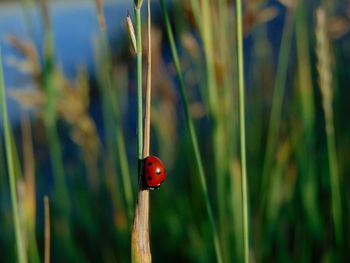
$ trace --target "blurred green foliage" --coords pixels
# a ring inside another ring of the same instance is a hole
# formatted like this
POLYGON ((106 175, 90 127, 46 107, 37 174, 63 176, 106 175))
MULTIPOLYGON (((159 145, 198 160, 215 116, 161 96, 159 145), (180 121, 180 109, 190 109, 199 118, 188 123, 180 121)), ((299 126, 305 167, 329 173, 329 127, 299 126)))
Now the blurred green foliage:
MULTIPOLYGON (((325 54, 331 62, 325 67, 318 66, 323 57, 316 50, 316 10, 321 4, 317 1, 254 1, 244 1, 243 20, 245 40, 245 53, 247 166, 249 198, 250 252, 251 262, 349 262, 350 174, 350 153, 349 88, 349 33, 350 7, 348 2, 326 0, 321 3, 326 9, 326 27, 323 41, 330 45, 325 54), (327 114, 320 79, 323 74, 330 74, 331 106, 334 118, 334 151, 329 154, 326 119, 327 114), (336 162, 338 187, 331 184, 332 162, 336 162), (334 191, 339 191, 339 200, 334 203, 334 191)), ((49 195, 51 210, 51 262, 130 262, 130 235, 137 180, 136 117, 136 67, 134 54, 127 47, 111 54, 103 27, 96 39, 96 83, 91 85, 91 80, 82 69, 75 82, 66 80, 53 58, 54 47, 50 46, 50 26, 47 22, 45 63, 31 73, 38 92, 28 97, 15 96, 25 106, 32 106, 38 111, 31 124, 32 138, 23 127, 13 127, 17 157, 15 168, 21 230, 26 246, 28 262, 44 262, 44 219, 43 196, 49 195), (91 104, 102 108, 102 124, 91 117, 91 104), (33 141, 33 161, 24 153, 29 140, 33 141), (35 181, 31 181, 30 172, 35 173, 35 181)), ((179 1, 166 1, 179 52, 184 84, 204 166, 210 201, 212 205, 224 262, 242 262, 243 252, 240 161, 238 131, 238 99, 234 13, 234 0, 210 1, 179 1)), ((150 233, 153 262, 216 262, 212 235, 192 147, 181 100, 162 15, 153 11, 152 44, 152 77, 151 154, 157 155, 164 161, 167 171, 167 181, 160 189, 151 192, 150 233)), ((1 262, 16 262, 17 258, 3 135, 0 139, 0 246, 1 262)), ((34 69, 36 59, 32 49, 25 49, 17 43, 16 47, 22 52, 34 69)), ((96 19, 104 16, 96 5, 96 19)), ((49 14, 43 5, 45 21, 49 20, 49 14)), ((154 0, 152 7, 159 6, 154 0)))

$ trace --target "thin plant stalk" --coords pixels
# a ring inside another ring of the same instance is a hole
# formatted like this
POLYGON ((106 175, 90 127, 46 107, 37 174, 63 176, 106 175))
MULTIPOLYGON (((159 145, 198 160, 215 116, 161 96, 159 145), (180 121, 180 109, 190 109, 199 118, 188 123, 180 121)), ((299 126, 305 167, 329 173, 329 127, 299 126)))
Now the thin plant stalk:
POLYGON ((232 51, 235 48, 229 48, 231 32, 229 25, 230 20, 228 16, 230 9, 228 6, 227 0, 219 0, 217 3, 217 17, 221 17, 214 26, 218 35, 213 38, 218 39, 219 49, 218 53, 221 64, 222 76, 222 84, 217 79, 218 86, 222 85, 222 91, 218 90, 219 105, 217 119, 218 119, 217 130, 217 144, 214 145, 215 149, 214 155, 217 156, 216 162, 217 180, 217 190, 220 228, 219 229, 223 258, 225 262, 232 262, 230 250, 231 245, 229 241, 230 231, 227 231, 227 223, 228 221, 231 225, 232 219, 227 216, 227 209, 232 208, 227 201, 227 196, 233 196, 230 193, 231 188, 227 187, 227 183, 230 178, 230 160, 234 159, 234 153, 236 150, 236 138, 234 128, 234 108, 236 103, 232 101, 234 91, 233 86, 232 61, 234 61, 232 51))
POLYGON ((27 247, 28 245, 28 255, 31 262, 40 262, 40 260, 36 237, 35 238, 36 208, 36 202, 35 197, 36 193, 35 176, 35 165, 33 143, 30 121, 27 115, 24 115, 21 120, 22 139, 23 149, 23 170, 25 186, 25 194, 24 199, 26 227, 28 238, 27 247))
MULTIPOLYGON (((64 168, 62 157, 62 151, 59 136, 57 131, 56 122, 55 103, 55 87, 53 81, 53 70, 49 64, 53 62, 47 61, 46 67, 47 67, 44 79, 44 85, 47 90, 48 101, 46 106, 46 110, 45 123, 47 131, 47 135, 50 151, 50 156, 53 168, 53 172, 57 185, 58 191, 57 196, 60 195, 57 199, 60 204, 59 206, 62 208, 69 204, 68 199, 68 192, 64 176, 64 168)), ((67 207, 66 211, 67 213, 69 209, 67 207)), ((51 60, 50 58, 47 59, 51 60)))
MULTIPOLYGON (((213 21, 213 15, 211 11, 211 5, 209 0, 202 0, 201 3, 202 27, 199 27, 202 38, 204 50, 206 69, 206 81, 210 114, 213 122, 213 141, 215 174, 217 190, 217 200, 219 215, 219 227, 220 239, 224 249, 225 247, 226 235, 227 231, 225 231, 225 198, 226 194, 225 179, 227 168, 227 163, 226 159, 227 155, 225 151, 227 147, 223 147, 225 143, 224 115, 222 111, 222 107, 219 107, 219 98, 218 87, 216 79, 214 52, 214 33, 212 29, 213 21)), ((197 3, 193 1, 194 6, 193 10, 198 10, 197 3)), ((221 49, 225 41, 221 39, 219 44, 221 49)), ((227 255, 225 248, 222 252, 225 257, 227 255)), ((221 23, 225 25, 224 17, 222 17, 221 23)))
POLYGON ((149 149, 150 147, 150 122, 151 116, 150 118, 151 110, 151 77, 152 61, 151 56, 152 58, 151 37, 151 15, 150 0, 148 0, 147 8, 148 12, 147 31, 148 40, 148 44, 147 49, 148 47, 147 62, 147 77, 146 98, 145 116, 144 131, 144 137, 143 146, 144 144, 143 153, 143 158, 145 158, 149 155, 150 151, 149 149))
MULTIPOLYGON (((319 211, 319 203, 317 199, 318 195, 318 188, 319 178, 317 177, 316 146, 316 136, 315 129, 316 121, 314 87, 313 89, 311 66, 311 56, 309 51, 310 39, 309 41, 308 24, 306 15, 307 7, 307 2, 299 0, 298 3, 295 15, 296 39, 296 47, 298 75, 298 90, 300 101, 300 106, 303 131, 302 141, 296 149, 296 154, 300 171, 302 183, 300 184, 303 207, 306 215, 310 230, 312 231, 315 236, 322 234, 323 230, 320 212, 319 211)), ((307 245, 311 243, 306 241, 307 245)))
POLYGON ((198 0, 190 0, 190 5, 191 3, 193 13, 197 27, 198 27, 198 31, 201 32, 201 25, 202 25, 201 21, 202 21, 200 13, 198 0))
POLYGON ((334 120, 333 115, 329 115, 325 117, 326 121, 325 128, 326 128, 327 146, 327 151, 329 163, 330 179, 331 183, 332 203, 332 214, 334 223, 335 233, 336 239, 338 244, 341 245, 343 241, 342 213, 341 200, 340 187, 338 165, 338 161, 336 147, 334 129, 334 120))
MULTIPOLYGON (((5 178, 6 174, 5 167, 6 166, 2 165, 0 167, 0 191, 3 192, 6 187, 7 182, 6 182, 5 178)), ((3 150, 3 144, 1 136, 0 139, 0 163, 5 163, 5 158, 3 150)), ((2 202, 6 201, 3 198, 2 202)))
POLYGON ((46 98, 46 103, 44 107, 44 123, 46 131, 49 148, 49 154, 51 161, 55 185, 54 194, 54 203, 56 203, 57 213, 54 219, 54 228, 61 229, 63 231, 57 231, 57 238, 60 244, 64 246, 69 252, 66 253, 67 257, 73 257, 77 251, 77 248, 73 240, 70 223, 71 219, 72 205, 69 194, 64 166, 62 149, 57 127, 57 110, 56 103, 59 90, 57 87, 56 74, 54 62, 54 54, 53 33, 48 10, 48 0, 41 0, 42 14, 44 22, 45 33, 44 52, 44 67, 42 79, 42 83, 46 98))
POLYGON ((268 185, 272 166, 277 145, 280 124, 283 100, 283 96, 285 88, 289 62, 291 45, 293 33, 294 23, 294 14, 289 12, 285 17, 285 23, 283 31, 281 44, 278 58, 278 63, 276 77, 274 85, 272 102, 272 106, 271 110, 269 123, 267 137, 267 144, 264 159, 262 179, 261 187, 262 199, 262 207, 264 204, 268 185))
MULTIPOLYGON (((142 158, 148 155, 147 151, 143 151, 143 146, 142 142, 143 138, 142 115, 142 46, 141 23, 141 10, 142 0, 140 1, 136 1, 134 6, 136 27, 136 34, 137 48, 136 53, 137 75, 137 105, 138 103, 137 112, 137 144, 139 185, 138 188, 138 196, 135 209, 131 241, 132 262, 137 263, 141 262, 148 263, 152 261, 149 239, 149 190, 144 186, 142 178, 142 158)), ((145 139, 145 145, 149 144, 149 137, 145 139)), ((144 122, 149 124, 149 119, 144 122)), ((145 149, 149 152, 149 146, 145 149)), ((150 116, 148 112, 146 116, 150 116)), ((148 108, 151 105, 147 104, 148 108)))
POLYGON ((57 192, 56 194, 58 206, 68 219, 70 210, 68 198, 68 190, 66 185, 63 161, 62 158, 62 151, 59 137, 56 124, 57 117, 56 108, 56 103, 57 91, 54 80, 55 68, 54 70, 53 49, 53 34, 48 11, 47 0, 41 0, 42 8, 42 14, 44 22, 45 30, 44 55, 45 55, 45 66, 43 74, 43 84, 47 99, 45 107, 44 123, 45 123, 52 167, 54 178, 57 185, 57 192))
MULTIPOLYGON (((103 51, 105 52, 106 71, 106 86, 107 90, 102 90, 104 99, 103 103, 106 104, 109 98, 110 100, 115 119, 117 123, 116 127, 116 137, 117 149, 120 163, 120 167, 122 178, 125 198, 127 206, 128 214, 129 218, 131 218, 132 212, 133 197, 132 188, 130 177, 129 164, 128 166, 127 157, 124 136, 121 124, 120 111, 116 100, 113 95, 114 81, 114 77, 112 67, 111 52, 106 31, 106 26, 105 19, 103 11, 103 0, 95 0, 96 6, 98 19, 101 35, 101 39, 103 47, 103 51)), ((108 106, 104 105, 104 117, 106 121, 110 118, 107 110, 108 106)), ((109 151, 112 152, 116 150, 112 149, 109 151)), ((109 131, 112 128, 108 127, 109 131)), ((107 136, 110 138, 112 136, 107 136)))
POLYGON ((307 131, 311 131, 315 121, 315 115, 314 98, 312 84, 311 74, 310 70, 311 66, 310 67, 309 41, 307 24, 305 11, 305 2, 299 0, 296 12, 296 43, 298 63, 298 70, 300 87, 302 87, 300 92, 301 98, 301 105, 302 115, 304 119, 304 124, 307 131))
POLYGON ((241 171, 242 179, 241 177, 242 203, 243 225, 243 234, 244 262, 247 263, 249 262, 249 238, 248 215, 248 201, 247 180, 246 157, 246 150, 245 127, 245 108, 244 81, 244 75, 243 52, 243 45, 242 22, 242 0, 236 0, 236 20, 237 48, 237 60, 238 78, 239 100, 239 111, 240 133, 240 143, 241 165, 241 171))
MULTIPOLYGON (((96 56, 96 61, 97 61, 95 69, 97 73, 99 91, 101 95, 102 114, 104 126, 104 130, 106 141, 106 158, 104 158, 104 164, 108 171, 106 171, 107 181, 110 181, 109 186, 115 189, 111 194, 112 196, 113 203, 120 205, 118 196, 117 192, 119 192, 117 186, 118 184, 116 180, 116 168, 114 165, 114 161, 116 158, 116 149, 121 145, 115 145, 113 130, 114 132, 114 122, 112 114, 110 114, 110 105, 109 101, 108 101, 110 97, 105 90, 107 79, 105 67, 105 60, 99 51, 104 49, 100 48, 103 41, 101 38, 97 41, 96 56)), ((121 164, 123 159, 121 155, 120 157, 121 164)), ((102 51, 103 54, 106 51, 102 51)), ((117 137, 119 134, 117 132, 117 137)))
POLYGON ((325 9, 321 7, 316 10, 316 19, 317 23, 316 32, 316 36, 317 44, 316 49, 318 62, 317 67, 319 74, 319 84, 322 96, 322 103, 325 119, 325 125, 327 144, 327 149, 329 166, 331 197, 331 205, 335 231, 336 240, 339 245, 342 244, 343 239, 342 214, 341 199, 338 166, 338 161, 336 147, 334 127, 334 116, 332 104, 333 100, 331 59, 330 51, 330 43, 327 34, 327 21, 325 9))
MULTIPOLYGON (((240 246, 243 239, 242 222, 242 218, 238 216, 241 212, 241 192, 240 188, 241 182, 241 176, 239 168, 239 163, 237 158, 238 126, 238 102, 237 89, 231 87, 234 87, 235 79, 237 79, 236 60, 236 49, 231 47, 235 46, 235 37, 232 37, 234 16, 228 16, 231 10, 228 5, 230 5, 227 0, 220 0, 218 3, 218 16, 220 19, 217 24, 220 39, 219 44, 221 51, 221 59, 223 62, 222 70, 223 78, 223 92, 220 99, 220 109, 224 111, 219 113, 219 117, 225 127, 226 133, 226 137, 223 145, 227 145, 221 162, 225 163, 227 171, 225 174, 229 175, 230 186, 227 192, 231 198, 230 201, 223 211, 219 212, 219 221, 222 213, 227 217, 227 208, 231 208, 231 218, 229 222, 232 226, 232 231, 235 249, 231 249, 233 244, 229 242, 229 231, 227 231, 227 225, 223 225, 220 220, 220 236, 222 241, 223 255, 226 263, 236 260, 241 262, 243 257, 243 252, 240 246)), ((218 187, 218 199, 220 194, 224 201, 227 194, 221 191, 222 187, 218 187)), ((218 145, 216 149, 222 151, 225 147, 218 145)), ((226 187, 227 178, 224 179, 224 186, 226 187)))
POLYGON ((242 244, 243 240, 242 220, 242 216, 239 216, 240 211, 242 210, 241 191, 241 174, 239 162, 238 158, 232 161, 230 170, 231 174, 230 182, 231 186, 231 202, 233 214, 233 219, 232 224, 233 222, 234 242, 234 247, 233 251, 235 252, 235 258, 238 262, 242 262, 243 256, 242 244))
POLYGON ((164 2, 164 0, 160 0, 162 11, 164 17, 165 25, 170 45, 172 55, 176 71, 177 77, 179 81, 181 95, 183 102, 184 109, 186 122, 188 127, 192 144, 193 150, 195 155, 196 167, 197 167, 201 186, 207 211, 213 239, 214 243, 215 250, 217 262, 221 263, 222 259, 221 250, 218 235, 216 229, 211 206, 206 182, 204 170, 200 154, 197 137, 195 131, 194 125, 192 119, 190 115, 189 108, 186 95, 182 76, 180 66, 178 54, 176 47, 174 38, 170 23, 169 17, 164 2))
POLYGON ((143 148, 142 142, 143 138, 142 115, 142 38, 141 31, 142 33, 141 24, 141 12, 140 7, 135 7, 135 16, 136 28, 137 50, 136 58, 137 68, 137 147, 138 159, 141 160, 142 158, 142 146, 143 148))
POLYGON ((3 126, 4 132, 7 162, 10 188, 12 208, 13 212, 13 218, 15 231, 15 235, 17 250, 17 254, 19 263, 26 263, 26 257, 24 249, 24 241, 22 237, 20 226, 20 222, 18 210, 18 206, 16 190, 15 167, 13 156, 13 146, 11 141, 11 137, 10 126, 8 118, 6 100, 4 83, 3 74, 2 64, 1 51, 0 52, 0 99, 3 118, 3 126))

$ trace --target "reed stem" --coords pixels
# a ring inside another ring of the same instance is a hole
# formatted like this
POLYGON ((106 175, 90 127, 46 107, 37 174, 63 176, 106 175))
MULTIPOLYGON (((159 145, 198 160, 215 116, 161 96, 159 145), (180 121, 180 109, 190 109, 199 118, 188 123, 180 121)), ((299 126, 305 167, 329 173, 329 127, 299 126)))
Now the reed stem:
POLYGON ((152 259, 149 241, 149 190, 144 186, 142 178, 142 159, 146 156, 147 152, 143 152, 143 145, 142 109, 142 46, 141 23, 141 14, 140 9, 143 1, 138 1, 135 5, 136 38, 137 44, 136 58, 137 68, 137 141, 138 169, 139 184, 138 189, 138 197, 135 209, 131 240, 132 254, 132 262, 137 263, 148 263, 152 261, 152 259))
POLYGON ((142 158, 142 152, 143 146, 142 142, 143 138, 143 133, 142 116, 143 118, 142 109, 142 51, 141 18, 141 13, 140 8, 135 8, 135 16, 136 28, 137 50, 136 58, 137 68, 137 147, 138 159, 141 160, 142 158))
POLYGON ((241 173, 242 177, 241 181, 242 199, 243 229, 244 262, 247 263, 249 262, 249 238, 248 215, 248 201, 247 180, 246 157, 246 150, 245 127, 245 107, 244 103, 245 98, 244 89, 244 74, 243 51, 243 45, 242 22, 242 0, 236 0, 236 23, 237 45, 237 61, 238 77, 239 99, 239 112, 240 134, 240 143, 241 165, 241 173))

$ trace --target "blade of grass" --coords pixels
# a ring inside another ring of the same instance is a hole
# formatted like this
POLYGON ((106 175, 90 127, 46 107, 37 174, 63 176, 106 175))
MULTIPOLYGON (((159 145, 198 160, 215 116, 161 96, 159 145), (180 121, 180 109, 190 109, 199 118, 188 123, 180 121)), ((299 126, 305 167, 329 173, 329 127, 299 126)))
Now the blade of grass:
POLYGON ((78 248, 73 240, 71 229, 71 220, 72 204, 67 185, 63 159, 63 155, 60 138, 58 133, 57 124, 57 108, 56 106, 59 88, 58 87, 56 71, 54 61, 54 49, 53 32, 49 14, 48 0, 41 0, 41 8, 44 25, 44 66, 42 74, 42 83, 46 98, 46 103, 44 107, 44 123, 46 131, 49 151, 52 167, 52 171, 55 183, 53 204, 56 212, 53 223, 53 228, 61 231, 55 231, 57 239, 56 239, 58 246, 66 250, 65 257, 68 258, 77 260, 82 258, 78 248))
POLYGON ((236 90, 232 88, 234 85, 235 74, 232 74, 233 70, 233 66, 235 59, 235 48, 231 48, 231 36, 233 31, 230 24, 231 18, 228 13, 232 11, 227 0, 217 1, 217 15, 220 19, 213 19, 214 23, 215 33, 213 38, 218 40, 218 44, 219 50, 216 51, 218 62, 217 68, 221 68, 217 78, 219 106, 218 119, 218 124, 217 126, 219 143, 215 147, 214 155, 218 157, 216 161, 218 181, 217 179, 217 190, 220 228, 219 230, 221 241, 223 258, 225 262, 232 262, 231 256, 235 253, 231 248, 229 240, 231 234, 235 235, 235 232, 227 231, 228 225, 234 221, 227 211, 232 209, 234 206, 230 205, 228 197, 232 197, 231 187, 227 187, 229 181, 232 181, 230 160, 236 159, 237 143, 237 137, 235 119, 237 111, 235 111, 237 104, 233 98, 238 98, 234 94, 236 90))
POLYGON ((300 183, 303 207, 308 223, 308 229, 310 229, 315 237, 322 236, 323 231, 322 224, 322 218, 319 211, 318 193, 318 186, 319 180, 317 168, 319 165, 316 161, 316 122, 314 89, 312 81, 311 62, 311 56, 309 50, 310 43, 308 30, 307 13, 308 1, 298 1, 295 17, 296 37, 297 67, 299 101, 303 130, 302 140, 296 150, 298 163, 300 171, 300 183))
MULTIPOLYGON (((6 187, 6 185, 7 183, 5 178, 6 174, 6 170, 4 165, 0 165, 0 191, 3 192, 6 187)), ((5 163, 6 159, 5 158, 5 153, 3 151, 3 142, 1 136, 0 139, 0 163, 5 163)), ((1 216, 3 212, 2 210, 1 214, 1 216)))
POLYGON ((201 20, 202 22, 200 11, 198 0, 190 0, 190 2, 192 9, 196 24, 198 28, 198 30, 201 34, 202 28, 201 24, 202 26, 201 20))
MULTIPOLYGON (((44 77, 44 85, 46 89, 47 95, 47 103, 45 113, 45 123, 47 131, 47 136, 49 145, 50 155, 51 160, 53 168, 52 168, 58 193, 57 194, 57 200, 59 204, 60 208, 64 209, 65 213, 69 213, 68 210, 67 205, 69 206, 68 196, 68 192, 65 179, 64 168, 62 157, 62 151, 59 136, 57 130, 56 122, 55 103, 56 92, 53 77, 54 72, 53 71, 52 58, 47 53, 46 58, 46 63, 44 77)), ((50 35, 52 33, 47 33, 50 35)))
POLYGON ((147 78, 146 97, 145 118, 144 129, 143 154, 143 158, 145 158, 149 155, 150 151, 149 149, 150 147, 150 124, 151 116, 150 118, 151 110, 151 67, 152 63, 151 56, 152 53, 151 48, 151 19, 150 0, 148 0, 147 10, 148 10, 147 32, 148 45, 147 46, 148 51, 147 58, 147 78))
POLYGON ((26 257, 24 249, 24 242, 21 235, 19 214, 18 213, 18 206, 16 188, 15 170, 15 166, 13 158, 13 152, 10 131, 10 126, 8 118, 6 100, 4 83, 3 74, 2 62, 1 49, 0 52, 0 102, 2 107, 3 126, 3 130, 5 139, 6 155, 8 170, 11 198, 12 207, 16 241, 17 249, 17 255, 19 263, 26 263, 26 257))
POLYGON ((265 150, 263 169, 261 187, 261 194, 262 196, 261 205, 262 210, 266 201, 266 195, 268 191, 270 176, 278 140, 279 131, 283 101, 283 97, 285 88, 288 69, 294 24, 294 13, 287 13, 285 17, 285 23, 282 36, 281 45, 278 58, 278 62, 276 76, 273 93, 272 104, 269 123, 267 136, 267 140, 266 151, 265 150))
POLYGON ((193 150, 195 155, 196 165, 198 171, 201 187, 203 194, 210 225, 215 248, 217 262, 221 263, 222 261, 221 250, 219 240, 216 229, 211 206, 206 182, 204 170, 200 154, 197 137, 195 131, 193 122, 190 114, 186 95, 182 76, 180 66, 179 59, 172 30, 171 27, 169 18, 164 2, 164 0, 160 0, 163 15, 166 29, 170 45, 172 55, 180 87, 180 90, 183 103, 186 121, 189 131, 191 139, 193 150))
POLYGON ((217 118, 218 112, 218 100, 217 87, 215 77, 215 72, 214 63, 215 65, 214 56, 214 51, 212 35, 212 21, 211 17, 209 1, 207 0, 202 0, 201 6, 202 8, 201 12, 203 25, 202 30, 202 35, 204 51, 206 67, 207 87, 208 90, 209 106, 211 113, 214 119, 217 118))
MULTIPOLYGON (((128 213, 129 220, 131 220, 132 216, 133 195, 132 191, 132 187, 130 177, 129 165, 128 164, 124 136, 121 124, 120 112, 116 98, 114 90, 115 82, 112 65, 111 50, 109 45, 107 36, 105 19, 103 11, 103 0, 95 0, 96 7, 98 19, 101 35, 101 40, 103 47, 105 67, 106 67, 106 72, 104 72, 105 78, 105 83, 103 83, 105 87, 101 89, 103 94, 101 95, 104 97, 103 101, 104 107, 103 111, 105 122, 107 126, 111 126, 107 120, 111 119, 116 122, 115 128, 116 132, 116 139, 118 159, 120 162, 120 168, 122 177, 124 192, 128 213), (109 105, 105 104, 110 103, 112 107, 112 111, 114 116, 115 121, 110 117, 109 110, 109 105)), ((113 127, 106 127, 109 129, 109 133, 113 131, 113 127)), ((110 133, 107 137, 112 141, 110 133)), ((110 152, 114 153, 115 149, 110 149, 110 152)), ((111 145, 115 145, 112 142, 111 145)))
MULTIPOLYGON (((226 234, 227 232, 225 228, 225 204, 226 190, 225 186, 226 164, 226 154, 223 113, 219 104, 218 86, 216 80, 214 52, 214 44, 212 28, 213 21, 212 20, 211 7, 209 1, 206 0, 202 2, 203 35, 202 33, 206 66, 207 88, 208 92, 210 110, 213 123, 213 140, 214 158, 215 174, 217 190, 217 200, 219 215, 219 236, 222 246, 222 250, 223 260, 225 260, 226 253, 225 249, 226 234)), ((221 40, 219 46, 224 42, 221 40)))
POLYGON ((340 246, 343 241, 342 211, 339 176, 338 167, 338 161, 336 147, 334 127, 334 122, 332 102, 333 102, 332 77, 330 46, 327 34, 327 20, 325 10, 321 7, 319 7, 316 12, 316 37, 317 43, 316 47, 317 59, 317 67, 319 74, 319 85, 322 96, 322 102, 325 119, 325 125, 327 144, 327 148, 329 167, 331 190, 332 206, 332 213, 334 224, 336 241, 340 246))
POLYGON ((57 117, 56 108, 56 103, 57 91, 54 79, 55 69, 54 70, 53 47, 53 34, 48 11, 47 0, 41 0, 41 7, 45 30, 44 51, 45 61, 45 65, 42 78, 43 84, 47 99, 44 114, 44 122, 46 129, 51 161, 55 184, 57 184, 56 201, 61 212, 63 212, 67 219, 70 212, 68 192, 66 182, 62 157, 62 151, 59 137, 56 124, 57 117))
POLYGON ((243 225, 243 232, 244 262, 247 263, 249 262, 249 238, 248 215, 248 201, 247 180, 246 157, 246 150, 245 127, 245 106, 244 102, 245 98, 244 91, 244 75, 243 52, 243 45, 242 22, 242 0, 236 0, 236 23, 237 45, 237 61, 238 77, 239 99, 239 111, 240 133, 240 143, 241 165, 241 171, 242 179, 241 177, 242 191, 242 203, 243 225))
MULTIPOLYGON (((221 96, 220 105, 225 104, 221 108, 224 112, 220 114, 225 126, 226 132, 225 144, 227 149, 225 154, 226 156, 225 164, 227 165, 227 173, 229 176, 230 186, 228 190, 230 201, 224 212, 227 218, 227 208, 231 209, 231 216, 228 223, 232 225, 232 230, 231 237, 234 244, 234 249, 232 249, 232 243, 226 238, 229 233, 226 225, 220 229, 224 258, 226 262, 236 261, 240 262, 243 261, 243 251, 240 246, 243 242, 243 238, 241 208, 241 175, 239 162, 237 157, 238 151, 238 93, 238 89, 236 85, 237 73, 237 66, 235 62, 237 58, 237 51, 235 47, 236 43, 235 36, 231 34, 234 30, 234 16, 229 16, 231 9, 231 3, 228 3, 227 0, 219 0, 219 15, 220 19, 218 23, 221 38, 220 43, 222 53, 221 55, 224 62, 224 66, 222 66, 224 82, 223 85, 224 90, 221 96)), ((227 181, 225 180, 225 186, 227 181)))
POLYGON ((28 243, 27 241, 28 251, 28 255, 31 262, 40 262, 39 252, 35 235, 36 231, 36 199, 35 164, 33 143, 30 120, 26 114, 21 118, 22 141, 23 149, 23 170, 25 186, 25 198, 24 202, 25 210, 26 229, 28 237, 28 243))
POLYGON ((139 7, 135 7, 135 15, 136 29, 137 51, 136 57, 137 69, 137 128, 137 147, 138 159, 141 160, 142 158, 142 139, 143 141, 142 113, 142 38, 141 31, 142 33, 141 24, 141 9, 140 11, 141 6, 139 7))
MULTIPOLYGON (((214 43, 214 35, 213 28, 214 22, 212 11, 213 5, 207 0, 201 0, 201 17, 203 23, 202 25, 198 24, 200 22, 199 18, 196 18, 199 14, 199 10, 198 2, 192 0, 191 2, 197 25, 201 34, 204 50, 205 59, 206 81, 210 114, 213 124, 213 154, 214 162, 217 193, 217 200, 219 215, 219 235, 222 246, 222 251, 223 259, 226 259, 227 252, 226 248, 227 232, 225 228, 226 210, 226 189, 225 185, 227 170, 228 172, 227 159, 226 161, 227 155, 225 144, 225 128, 223 107, 220 107, 219 102, 219 94, 215 68, 214 43)), ((222 30, 223 39, 219 39, 217 54, 224 50, 225 38, 226 31, 222 30)), ((226 25, 225 16, 220 13, 220 29, 226 25)), ((225 73, 223 77, 227 77, 225 73)), ((219 56, 220 54, 215 55, 219 56)))

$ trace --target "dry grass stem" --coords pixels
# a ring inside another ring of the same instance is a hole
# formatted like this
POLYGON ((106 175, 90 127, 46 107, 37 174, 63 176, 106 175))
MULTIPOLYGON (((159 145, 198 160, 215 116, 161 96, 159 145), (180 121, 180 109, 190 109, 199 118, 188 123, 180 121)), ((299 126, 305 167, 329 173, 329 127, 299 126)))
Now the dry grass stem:
MULTIPOLYGON (((145 186, 142 177, 142 173, 143 167, 142 160, 139 159, 139 186, 138 197, 136 205, 133 225, 132 234, 132 262, 151 262, 152 260, 149 239, 149 191, 145 186)), ((146 97, 146 103, 144 127, 143 150, 139 147, 139 151, 141 150, 143 158, 147 157, 149 153, 150 125, 150 118, 151 82, 150 71, 151 73, 150 64, 150 53, 149 53, 148 64, 148 71, 146 97)), ((138 82, 139 86, 138 89, 142 89, 142 60, 140 59, 142 54, 141 31, 140 8, 142 1, 140 1, 135 5, 137 40, 137 45, 138 73, 138 82)), ((148 1, 148 53, 151 49, 150 42, 150 2, 148 1)), ((139 111, 142 110, 141 101, 138 101, 139 111)), ((142 129, 142 123, 138 126, 138 129, 142 129)), ((141 130, 139 130, 139 136, 142 135, 141 130)), ((142 119, 142 114, 137 117, 142 119)), ((142 140, 142 136, 137 139, 142 140)), ((141 94, 142 97, 142 90, 141 94)))

